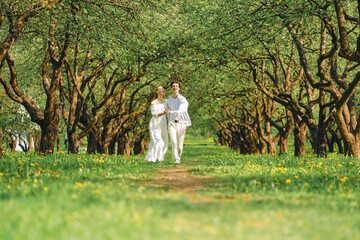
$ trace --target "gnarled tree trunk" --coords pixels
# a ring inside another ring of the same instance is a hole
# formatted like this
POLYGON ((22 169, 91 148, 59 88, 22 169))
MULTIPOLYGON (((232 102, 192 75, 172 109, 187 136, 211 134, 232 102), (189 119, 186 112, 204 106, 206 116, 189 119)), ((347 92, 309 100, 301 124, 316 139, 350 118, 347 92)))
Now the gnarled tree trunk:
POLYGON ((120 134, 118 137, 118 155, 122 155, 129 156, 131 153, 131 147, 129 133, 123 133, 125 134, 120 134))
POLYGON ((305 154, 305 144, 307 127, 305 123, 303 122, 295 121, 294 127, 293 131, 294 137, 295 156, 304 156, 305 154))

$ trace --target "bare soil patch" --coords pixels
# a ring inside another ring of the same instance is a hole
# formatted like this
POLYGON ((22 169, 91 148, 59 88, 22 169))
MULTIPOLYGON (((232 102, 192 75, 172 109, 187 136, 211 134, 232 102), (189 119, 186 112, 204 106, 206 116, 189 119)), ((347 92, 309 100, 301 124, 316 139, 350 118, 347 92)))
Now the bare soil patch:
POLYGON ((181 192, 185 193, 189 197, 192 202, 197 203, 204 202, 225 201, 234 200, 234 197, 225 197, 217 198, 207 197, 203 194, 199 194, 198 191, 203 188, 205 188, 210 184, 216 182, 216 180, 207 175, 195 175, 191 173, 187 167, 177 167, 179 168, 160 169, 155 177, 147 181, 147 184, 153 187, 157 187, 166 188, 170 191, 181 192))
POLYGON ((208 176, 193 175, 188 171, 189 169, 185 167, 180 167, 178 168, 162 169, 158 172, 157 176, 150 180, 151 186, 162 187, 167 187, 171 190, 176 191, 193 191, 193 190, 205 187, 209 183, 204 180, 212 178, 208 176))

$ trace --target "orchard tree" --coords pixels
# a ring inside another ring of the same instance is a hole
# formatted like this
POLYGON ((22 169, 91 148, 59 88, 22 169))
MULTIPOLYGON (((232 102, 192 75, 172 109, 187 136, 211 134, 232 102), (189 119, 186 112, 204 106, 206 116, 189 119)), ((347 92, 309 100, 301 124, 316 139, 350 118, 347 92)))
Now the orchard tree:
MULTIPOLYGON (((117 16, 122 20, 124 14, 133 16, 132 8, 120 4, 116 1, 109 0, 99 4, 87 1, 69 1, 59 4, 48 14, 43 14, 36 19, 33 25, 27 25, 30 37, 23 39, 22 45, 18 45, 18 48, 14 50, 14 53, 6 52, 5 56, 0 66, 4 71, 6 61, 8 71, 0 75, 0 81, 10 98, 14 101, 23 105, 28 112, 32 121, 38 124, 41 128, 40 153, 47 154, 53 152, 55 140, 57 136, 61 113, 64 106, 64 102, 60 101, 59 90, 64 75, 64 71, 70 47, 77 39, 73 36, 80 36, 82 32, 86 32, 90 29, 89 33, 94 33, 96 29, 104 28, 102 24, 117 16), (34 99, 36 96, 26 92, 21 88, 26 79, 20 79, 23 74, 19 73, 16 64, 14 56, 18 58, 25 58, 26 54, 31 55, 33 51, 39 49, 40 44, 47 42, 41 66, 41 76, 43 89, 43 93, 45 103, 36 103, 34 99), (101 19, 105 22, 96 21, 90 26, 90 22, 83 20, 85 15, 91 18, 101 19), (32 48, 26 48, 26 45, 32 42, 32 48), (46 35, 46 29, 49 29, 46 35)), ((102 33, 91 37, 97 39, 102 43, 102 48, 109 40, 116 41, 115 36, 111 35, 108 28, 108 32, 102 33), (100 41, 103 37, 106 41, 100 41)), ((103 56, 104 51, 109 50, 105 48, 105 50, 96 54, 103 56)), ((120 44, 123 39, 118 39, 117 44, 120 44)), ((119 23, 115 19, 116 24, 119 28, 119 23)), ((88 35, 86 39, 91 39, 88 35)), ((125 33, 128 29, 123 30, 125 33)))
MULTIPOLYGON (((360 158, 360 146, 359 142, 360 130, 360 124, 357 115, 354 102, 356 90, 360 82, 359 63, 360 50, 359 45, 359 7, 360 2, 348 1, 335 1, 331 2, 313 1, 308 1, 307 16, 303 19, 299 18, 295 22, 292 15, 280 14, 277 16, 282 19, 284 25, 291 35, 293 40, 296 44, 300 62, 303 68, 307 80, 313 87, 330 94, 334 105, 332 112, 335 119, 345 146, 345 153, 360 158), (317 39, 320 47, 318 51, 316 76, 320 76, 318 81, 311 67, 310 54, 306 49, 306 44, 303 37, 305 30, 299 32, 295 31, 296 27, 303 24, 305 20, 316 18, 322 22, 316 26, 319 31, 317 39)), ((278 12, 282 11, 279 8, 278 12)))

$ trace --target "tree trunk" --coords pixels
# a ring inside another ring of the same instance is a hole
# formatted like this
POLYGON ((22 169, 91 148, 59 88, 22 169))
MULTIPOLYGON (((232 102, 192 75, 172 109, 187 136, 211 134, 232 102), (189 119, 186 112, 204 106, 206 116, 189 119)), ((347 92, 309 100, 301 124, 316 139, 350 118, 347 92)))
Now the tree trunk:
POLYGON ((111 142, 111 138, 109 137, 112 137, 103 132, 102 136, 101 137, 101 141, 97 141, 97 149, 98 153, 107 154, 108 148, 111 142))
POLYGON ((110 143, 108 149, 108 154, 113 155, 116 153, 116 148, 117 138, 115 137, 110 143))
POLYGON ((294 135, 294 142, 295 152, 295 156, 304 156, 305 154, 305 147, 306 133, 307 127, 305 123, 303 122, 295 122, 293 131, 294 135))
POLYGON ((327 156, 327 147, 326 149, 327 144, 326 131, 323 127, 318 125, 312 124, 309 128, 310 134, 309 138, 313 149, 315 154, 318 156, 325 157, 327 156))
POLYGON ((316 131, 313 135, 313 144, 314 152, 317 156, 326 157, 327 155, 327 144, 326 131, 320 127, 316 131))
POLYGON ((278 143, 279 147, 279 152, 280 150, 279 154, 283 154, 287 152, 288 150, 288 144, 290 133, 290 131, 289 131, 285 133, 281 133, 280 138, 278 143))
POLYGON ((145 136, 145 134, 142 134, 142 135, 138 137, 134 143, 133 152, 134 150, 134 155, 137 155, 144 154, 144 145, 143 141, 145 136))
POLYGON ((336 130, 330 129, 329 132, 331 136, 331 138, 328 138, 329 153, 330 152, 334 152, 335 150, 334 146, 332 146, 336 143, 338 147, 338 152, 339 154, 343 154, 344 152, 342 144, 342 140, 340 139, 338 135, 335 131, 336 130))
POLYGON ((55 143, 58 133, 60 117, 60 104, 58 104, 57 96, 53 96, 48 98, 46 108, 44 112, 44 120, 42 120, 40 125, 41 129, 40 150, 39 148, 40 154, 46 155, 50 153, 51 155, 54 151, 55 143))
POLYGON ((95 154, 97 151, 97 130, 98 129, 94 128, 89 132, 89 134, 87 138, 88 139, 87 152, 89 154, 95 154))
POLYGON ((79 136, 74 132, 68 132, 68 153, 77 154, 79 150, 80 145, 79 136))
POLYGON ((36 133, 34 136, 34 146, 35 152, 39 153, 40 151, 40 138, 39 133, 36 133))
POLYGON ((56 139, 57 143, 57 152, 60 152, 61 150, 61 139, 59 135, 58 135, 56 139))
POLYGON ((113 127, 114 121, 109 121, 103 125, 101 130, 99 130, 99 135, 100 135, 97 140, 97 149, 98 153, 106 154, 108 153, 108 149, 111 142, 115 137, 116 139, 117 134, 113 127), (101 131, 101 135, 100 133, 101 131))
POLYGON ((28 134, 28 147, 26 151, 28 154, 30 152, 33 144, 33 138, 31 134, 28 134))
MULTIPOLYGON (((258 153, 263 154, 267 153, 266 152, 266 147, 267 145, 265 141, 260 138, 259 141, 259 143, 257 145, 258 153)), ((257 152, 252 152, 255 153, 257 152)))
POLYGON ((268 142, 267 143, 267 153, 271 155, 276 155, 276 142, 274 141, 270 141, 268 142))
POLYGON ((287 121, 284 127, 283 126, 279 132, 280 134, 280 138, 278 143, 280 150, 279 154, 282 154, 287 152, 288 150, 288 143, 291 131, 294 125, 294 121, 293 121, 291 112, 287 110, 286 109, 287 115, 287 121))
POLYGON ((43 155, 52 154, 54 150, 55 142, 58 130, 58 121, 56 125, 56 123, 53 125, 50 124, 44 125, 41 126, 41 133, 40 146, 39 150, 40 154, 45 154, 43 155))
POLYGON ((346 115, 342 109, 341 110, 335 111, 335 119, 344 143, 344 148, 345 155, 353 156, 357 158, 360 158, 360 139, 357 139, 358 134, 353 134, 351 131, 351 127, 346 123, 344 115, 346 115))
POLYGON ((119 135, 118 140, 118 155, 122 155, 129 156, 131 153, 131 149, 129 135, 130 134, 127 133, 119 135))

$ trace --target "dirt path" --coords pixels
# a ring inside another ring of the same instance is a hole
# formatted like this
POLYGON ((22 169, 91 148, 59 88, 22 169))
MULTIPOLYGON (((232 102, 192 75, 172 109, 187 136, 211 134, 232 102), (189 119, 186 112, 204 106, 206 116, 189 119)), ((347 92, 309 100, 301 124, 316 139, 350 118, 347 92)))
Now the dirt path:
POLYGON ((193 175, 189 172, 189 168, 185 167, 180 167, 178 168, 162 169, 158 172, 157 176, 149 181, 152 186, 159 187, 166 187, 173 191, 181 191, 188 192, 197 189, 205 187, 207 183, 206 179, 210 179, 210 176, 205 176, 193 175))
POLYGON ((188 167, 181 166, 181 167, 176 168, 162 169, 158 171, 156 176, 150 180, 146 181, 148 186, 166 188, 170 191, 178 192, 182 192, 189 197, 190 201, 196 203, 204 202, 225 201, 233 200, 235 198, 223 197, 209 197, 205 195, 198 192, 200 190, 207 187, 207 185, 215 182, 216 180, 211 179, 211 177, 207 175, 195 175, 190 172, 188 167))

